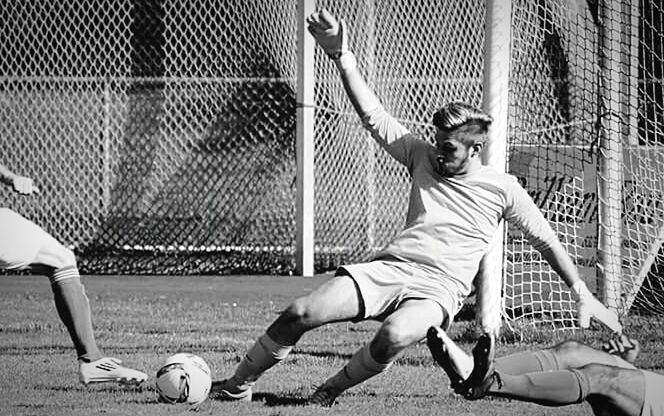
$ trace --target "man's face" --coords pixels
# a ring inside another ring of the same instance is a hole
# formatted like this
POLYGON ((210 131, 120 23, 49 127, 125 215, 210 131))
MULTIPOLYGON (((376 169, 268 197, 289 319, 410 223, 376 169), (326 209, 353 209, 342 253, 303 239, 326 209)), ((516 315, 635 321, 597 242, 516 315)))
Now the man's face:
POLYGON ((436 158, 436 170, 441 176, 448 177, 462 175, 466 173, 473 158, 479 157, 479 149, 478 145, 468 145, 464 143, 474 143, 473 137, 469 133, 456 131, 449 132, 438 129, 435 136, 437 153, 436 158))

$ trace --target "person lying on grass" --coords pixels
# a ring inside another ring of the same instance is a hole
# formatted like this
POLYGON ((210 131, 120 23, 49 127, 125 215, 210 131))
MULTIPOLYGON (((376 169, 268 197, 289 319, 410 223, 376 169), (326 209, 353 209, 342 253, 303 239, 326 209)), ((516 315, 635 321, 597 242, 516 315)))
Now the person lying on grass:
POLYGON ((473 351, 472 359, 451 340, 441 328, 431 327, 427 335, 427 344, 435 361, 446 371, 455 392, 470 400, 476 400, 488 396, 508 398, 548 406, 562 406, 588 402, 596 415, 654 416, 664 416, 664 375, 636 368, 633 364, 640 350, 638 342, 623 335, 609 341, 599 350, 575 341, 567 341, 553 347, 536 351, 522 352, 494 359, 494 338, 489 335, 481 335, 473 351))

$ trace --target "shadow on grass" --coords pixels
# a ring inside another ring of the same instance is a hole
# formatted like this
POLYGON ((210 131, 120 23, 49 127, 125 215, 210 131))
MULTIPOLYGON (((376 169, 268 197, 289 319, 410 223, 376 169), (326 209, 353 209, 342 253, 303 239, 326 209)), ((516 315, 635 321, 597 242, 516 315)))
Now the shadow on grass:
POLYGON ((297 350, 292 353, 293 356, 298 355, 303 355, 322 358, 338 358, 347 360, 351 358, 353 354, 351 353, 342 353, 331 351, 324 351, 302 350, 297 350))
POLYGON ((281 396, 270 393, 257 393, 253 395, 252 401, 260 401, 264 402, 268 406, 303 406, 308 404, 308 400, 306 398, 289 396, 281 396))
MULTIPOLYGON (((308 401, 307 399, 302 397, 288 396, 278 395, 271 393, 254 393, 252 397, 252 402, 261 402, 268 406, 274 407, 279 406, 302 406, 307 405, 308 401)), ((209 400, 216 401, 224 401, 227 399, 224 399, 219 396, 215 396, 211 395, 209 400)))

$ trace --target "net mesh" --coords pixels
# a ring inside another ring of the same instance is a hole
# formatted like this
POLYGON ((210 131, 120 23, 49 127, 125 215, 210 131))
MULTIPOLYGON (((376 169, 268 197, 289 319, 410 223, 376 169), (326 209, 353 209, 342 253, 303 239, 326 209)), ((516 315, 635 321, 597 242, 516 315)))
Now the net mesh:
MULTIPOLYGON (((662 9, 658 2, 537 2, 515 1, 513 15, 513 45, 511 50, 509 170, 518 177, 545 214, 579 267, 583 280, 607 304, 619 311, 621 315, 644 313, 662 313, 662 234, 664 215, 661 174, 664 139, 662 135, 662 38, 662 9)), ((517 230, 509 228, 506 248, 505 313, 516 325, 561 328, 574 327, 574 305, 568 290, 517 230)))
MULTIPOLYGON (((0 191, 0 203, 30 218, 75 250, 84 273, 170 274, 289 273, 294 270, 295 218, 295 165, 297 1, 289 0, 232 1, 100 0, 60 2, 6 0, 0 4, 3 39, 0 48, 0 162, 16 172, 33 178, 43 191, 37 196, 20 197, 10 191, 0 191)), ((524 185, 559 235, 591 289, 623 313, 664 313, 663 193, 664 147, 663 9, 657 1, 621 2, 534 1, 514 0, 512 19, 508 168, 524 185)), ((317 5, 345 18, 362 72, 390 112, 412 130, 432 139, 431 113, 450 99, 481 105, 486 1, 320 0, 317 5)), ((405 170, 387 156, 362 129, 328 58, 315 49, 315 264, 317 272, 368 259, 403 226, 410 179, 405 170)), ((504 314, 512 325, 572 327, 574 306, 568 291, 519 231, 508 227, 505 254, 504 314)))

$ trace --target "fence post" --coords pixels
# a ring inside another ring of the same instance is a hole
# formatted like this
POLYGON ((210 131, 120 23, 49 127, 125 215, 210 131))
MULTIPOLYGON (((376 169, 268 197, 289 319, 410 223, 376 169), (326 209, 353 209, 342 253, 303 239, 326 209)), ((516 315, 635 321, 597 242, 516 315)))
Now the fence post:
POLYGON ((297 33, 297 80, 296 145, 296 243, 295 251, 296 274, 303 276, 312 276, 314 272, 314 85, 315 81, 314 70, 314 40, 307 32, 305 18, 315 11, 315 0, 298 0, 297 7, 298 24, 297 33))

